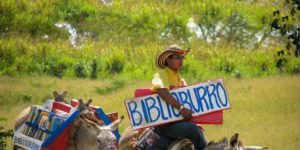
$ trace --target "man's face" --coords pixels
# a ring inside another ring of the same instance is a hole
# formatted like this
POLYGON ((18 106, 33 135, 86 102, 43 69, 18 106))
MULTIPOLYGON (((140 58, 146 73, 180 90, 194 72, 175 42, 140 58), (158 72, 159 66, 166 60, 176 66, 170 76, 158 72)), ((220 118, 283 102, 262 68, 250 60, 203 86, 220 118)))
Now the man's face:
POLYGON ((180 70, 183 64, 184 57, 184 53, 175 53, 173 54, 167 58, 167 64, 169 68, 176 72, 180 70))

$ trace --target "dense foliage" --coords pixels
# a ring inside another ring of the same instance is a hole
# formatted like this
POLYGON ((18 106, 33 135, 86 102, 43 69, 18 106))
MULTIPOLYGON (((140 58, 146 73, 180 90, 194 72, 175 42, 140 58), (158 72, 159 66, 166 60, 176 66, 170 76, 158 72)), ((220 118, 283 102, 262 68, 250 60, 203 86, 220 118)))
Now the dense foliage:
POLYGON ((1 125, 0 127, 0 150, 5 150, 7 145, 7 141, 6 143, 7 138, 11 137, 12 139, 14 132, 13 134, 13 130, 3 131, 2 132, 3 127, 1 125))
POLYGON ((294 0, 292 1, 287 1, 284 6, 284 9, 280 10, 280 9, 273 11, 273 14, 274 18, 271 25, 274 30, 278 30, 283 38, 284 43, 285 41, 285 46, 282 46, 282 49, 278 50, 277 54, 279 57, 277 61, 276 66, 281 69, 285 67, 286 62, 290 60, 285 56, 290 55, 288 56, 293 55, 299 58, 300 54, 300 23, 299 25, 300 19, 300 1, 298 0, 294 0))
POLYGON ((190 0, 186 1, 180 0, 155 0, 151 1, 145 0, 136 1, 132 0, 123 1, 95 0, 71 0, 31 1, 8 0, 0 2, 0 73, 8 75, 21 75, 46 74, 60 77, 105 78, 114 75, 119 75, 148 80, 156 70, 154 61, 159 52, 170 45, 176 43, 184 47, 192 47, 193 53, 187 57, 183 74, 196 80, 201 80, 218 76, 252 77, 253 76, 272 75, 280 73, 300 73, 300 61, 298 57, 292 56, 286 56, 287 62, 278 69, 276 65, 278 59, 277 52, 281 47, 283 41, 279 31, 271 31, 271 25, 273 17, 272 11, 283 7, 285 2, 270 1, 240 0, 190 0))

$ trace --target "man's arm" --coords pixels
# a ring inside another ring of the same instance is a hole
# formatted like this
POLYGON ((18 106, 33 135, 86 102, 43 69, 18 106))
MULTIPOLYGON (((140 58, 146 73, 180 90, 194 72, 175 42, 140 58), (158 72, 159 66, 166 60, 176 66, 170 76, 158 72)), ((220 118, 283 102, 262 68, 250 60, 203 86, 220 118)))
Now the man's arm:
MULTIPOLYGON (((170 104, 170 105, 178 110, 179 110, 181 105, 180 104, 176 99, 172 96, 167 88, 160 88, 156 90, 158 95, 167 103, 170 104)), ((192 118, 192 113, 194 113, 190 110, 186 108, 183 108, 180 113, 183 117, 184 119, 188 121, 192 118)))

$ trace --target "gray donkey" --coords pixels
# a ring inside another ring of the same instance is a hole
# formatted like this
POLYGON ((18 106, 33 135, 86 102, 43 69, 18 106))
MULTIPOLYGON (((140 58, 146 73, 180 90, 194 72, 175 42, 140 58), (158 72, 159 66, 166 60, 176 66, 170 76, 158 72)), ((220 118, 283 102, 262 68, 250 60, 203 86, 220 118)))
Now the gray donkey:
POLYGON ((258 150, 267 149, 267 147, 255 146, 244 146, 242 142, 239 138, 239 134, 237 133, 235 133, 230 139, 229 143, 227 138, 223 138, 221 141, 217 142, 213 142, 213 141, 208 143, 208 144, 204 150, 258 150))

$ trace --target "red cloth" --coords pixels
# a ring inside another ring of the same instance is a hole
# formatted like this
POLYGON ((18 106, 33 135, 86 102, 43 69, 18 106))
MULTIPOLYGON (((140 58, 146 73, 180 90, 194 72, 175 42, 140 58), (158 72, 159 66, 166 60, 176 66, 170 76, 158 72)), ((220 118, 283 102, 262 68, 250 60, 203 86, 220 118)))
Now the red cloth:
POLYGON ((69 142, 69 133, 71 129, 71 127, 73 123, 71 123, 60 135, 56 138, 54 142, 53 142, 47 147, 50 148, 52 150, 66 150, 68 146, 69 142))
MULTIPOLYGON (((63 132, 59 134, 59 136, 47 147, 50 148, 52 150, 66 150, 68 146, 69 142, 69 133, 71 129, 71 127, 73 123, 72 123, 69 125, 63 130, 63 132)), ((52 112, 56 109, 62 110, 63 111, 69 113, 71 109, 71 107, 65 104, 58 102, 53 102, 52 112)))

